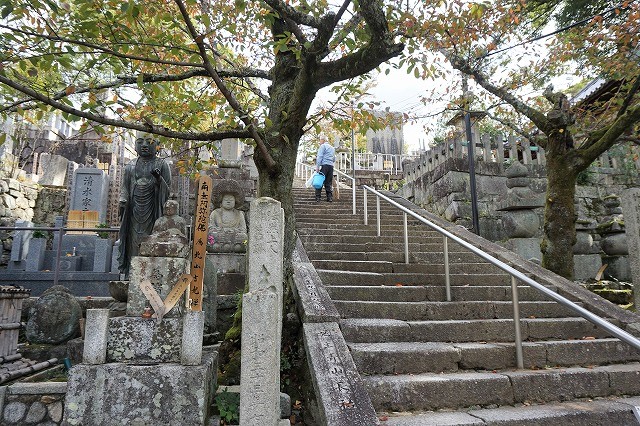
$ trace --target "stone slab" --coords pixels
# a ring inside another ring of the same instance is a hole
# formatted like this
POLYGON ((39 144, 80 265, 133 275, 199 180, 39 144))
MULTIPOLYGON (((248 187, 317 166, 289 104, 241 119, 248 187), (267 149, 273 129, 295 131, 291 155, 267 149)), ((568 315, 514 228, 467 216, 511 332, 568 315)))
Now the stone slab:
POLYGON ((315 392, 319 405, 320 417, 320 423, 335 426, 366 426, 378 424, 377 415, 340 331, 337 322, 329 323, 307 323, 303 325, 304 343, 315 392))
POLYGON ((239 273, 244 274, 246 271, 246 254, 244 253, 239 254, 235 253, 207 253, 206 256, 220 273, 239 273))
POLYGON ((579 255, 577 254, 573 256, 574 260, 574 272, 576 280, 581 280, 594 279, 602 265, 602 260, 599 254, 585 254, 579 255))
POLYGON ((621 201, 624 217, 627 240, 632 281, 634 286, 634 301, 636 307, 640 306, 640 188, 633 188, 622 191, 621 201))
POLYGON ((241 362, 240 417, 243 423, 249 425, 272 425, 277 422, 279 409, 278 393, 280 388, 280 334, 281 320, 279 307, 280 301, 277 293, 274 289, 266 288, 253 291, 243 295, 242 316, 241 362))
POLYGON ((195 366, 182 366, 178 364, 136 365, 117 363, 98 365, 77 365, 70 371, 66 398, 63 424, 74 425, 93 425, 118 426, 126 424, 133 425, 169 425, 174 426, 206 424, 208 411, 214 394, 214 387, 216 383, 217 353, 204 353, 202 364, 195 366))
MULTIPOLYGON (((186 273, 189 267, 189 263, 188 259, 167 257, 156 257, 152 258, 137 256, 131 259, 130 278, 130 284, 128 290, 128 301, 126 314, 129 316, 139 317, 150 304, 140 288, 139 283, 145 280, 149 280, 158 294, 164 300, 177 282, 178 278, 184 273, 186 273)), ((184 311, 184 304, 178 304, 166 315, 169 317, 180 317, 184 311)))
POLYGON ((540 238, 513 238, 504 243, 504 247, 516 253, 521 257, 526 260, 536 259, 541 261, 542 257, 540 249, 540 238))
POLYGON ((304 323, 311 322, 335 322, 339 321, 340 317, 335 305, 331 299, 318 274, 312 263, 294 263, 294 296, 296 300, 300 316, 304 323))
POLYGON ((145 319, 137 317, 118 317, 109 319, 109 333, 107 347, 107 362, 151 363, 164 362, 180 362, 180 350, 182 338, 182 318, 164 318, 159 322, 153 319, 145 319))

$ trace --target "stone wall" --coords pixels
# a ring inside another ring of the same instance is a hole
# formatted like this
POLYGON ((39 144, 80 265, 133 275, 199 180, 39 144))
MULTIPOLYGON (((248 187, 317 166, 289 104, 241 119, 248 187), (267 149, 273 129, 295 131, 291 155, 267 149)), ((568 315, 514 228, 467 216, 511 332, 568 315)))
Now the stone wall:
POLYGON ((17 383, 7 386, 0 387, 0 424, 9 426, 30 424, 45 425, 58 425, 62 422, 64 406, 64 400, 67 384, 66 382, 45 382, 41 383, 17 383))
MULTIPOLYGON (((399 195, 444 218, 449 221, 468 228, 472 227, 468 164, 466 158, 448 158, 441 163, 417 175, 413 175, 399 191, 399 195)), ((509 238, 505 229, 505 211, 499 210, 503 201, 507 199, 508 188, 505 171, 510 164, 478 160, 476 164, 476 187, 481 237, 506 245, 509 238)), ((601 223, 608 215, 604 200, 612 194, 620 194, 624 188, 638 185, 638 175, 630 174, 618 169, 592 167, 581 178, 576 189, 576 202, 578 217, 581 221, 592 222, 591 233, 597 249, 601 237, 596 232, 595 224, 601 223)), ((527 184, 532 193, 542 196, 546 190, 546 166, 537 164, 524 164, 528 171, 527 184)), ((532 209, 543 224, 543 207, 532 209)), ((533 237, 542 237, 541 226, 533 237)))
POLYGON ((56 216, 65 216, 65 199, 67 191, 65 188, 44 186, 40 188, 35 204, 34 213, 32 221, 39 226, 54 226, 56 216))
MULTIPOLYGON (((14 226, 17 220, 33 220, 34 214, 34 209, 38 195, 38 190, 36 185, 27 181, 22 182, 16 179, 8 178, 2 178, 0 181, 0 226, 5 227, 9 226, 14 226)), ((4 231, 0 231, 0 244, 2 244, 0 259, 0 265, 6 265, 11 248, 13 239, 10 232, 4 231)))

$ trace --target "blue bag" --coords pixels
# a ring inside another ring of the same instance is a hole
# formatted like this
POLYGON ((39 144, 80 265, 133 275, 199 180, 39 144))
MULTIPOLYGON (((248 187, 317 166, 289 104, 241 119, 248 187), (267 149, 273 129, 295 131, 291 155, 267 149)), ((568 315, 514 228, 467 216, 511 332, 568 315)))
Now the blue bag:
POLYGON ((324 183, 325 177, 323 173, 319 172, 315 174, 314 175, 312 181, 312 185, 316 190, 322 189, 324 183))

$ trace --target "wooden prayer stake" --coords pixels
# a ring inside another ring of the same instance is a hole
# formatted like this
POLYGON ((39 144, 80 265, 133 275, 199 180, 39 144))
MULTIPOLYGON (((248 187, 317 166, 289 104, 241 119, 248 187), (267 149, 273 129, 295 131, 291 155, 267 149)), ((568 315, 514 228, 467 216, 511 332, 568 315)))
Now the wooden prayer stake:
POLYGON ((192 276, 186 273, 181 276, 176 284, 172 289, 165 299, 164 304, 165 314, 169 312, 177 303, 192 282, 192 276))
POLYGON ((164 317, 165 311, 164 303, 162 299, 155 289, 152 284, 149 280, 145 279, 139 283, 139 285, 143 293, 149 301, 153 308, 155 313, 154 313, 153 317, 157 318, 159 321, 164 317))
POLYGON ((198 181, 198 191, 197 196, 195 226, 192 251, 191 274, 192 280, 189 289, 190 308, 194 311, 201 311, 202 307, 204 270, 206 255, 206 249, 208 234, 208 227, 210 207, 212 179, 207 176, 201 176, 198 181))

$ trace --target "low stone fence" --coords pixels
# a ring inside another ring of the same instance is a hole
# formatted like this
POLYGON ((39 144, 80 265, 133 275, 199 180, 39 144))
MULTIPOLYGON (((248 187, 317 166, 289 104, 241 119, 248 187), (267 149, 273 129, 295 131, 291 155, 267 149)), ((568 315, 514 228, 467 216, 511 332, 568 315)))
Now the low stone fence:
POLYGON ((67 386, 67 382, 44 382, 42 383, 18 383, 0 387, 0 424, 9 426, 14 425, 36 424, 41 425, 60 425, 63 419, 64 401, 67 386))

